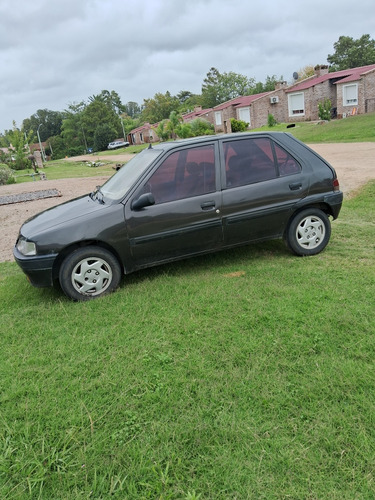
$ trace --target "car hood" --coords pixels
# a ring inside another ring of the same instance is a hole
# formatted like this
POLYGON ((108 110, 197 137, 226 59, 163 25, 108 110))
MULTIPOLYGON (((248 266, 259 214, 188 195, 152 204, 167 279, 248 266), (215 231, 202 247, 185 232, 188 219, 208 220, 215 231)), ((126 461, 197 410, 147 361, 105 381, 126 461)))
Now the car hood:
POLYGON ((32 238, 41 233, 53 227, 59 226, 75 219, 91 217, 94 213, 106 209, 110 205, 101 204, 97 201, 92 200, 89 194, 72 200, 46 210, 32 217, 25 222, 21 229, 21 233, 27 238, 32 238))

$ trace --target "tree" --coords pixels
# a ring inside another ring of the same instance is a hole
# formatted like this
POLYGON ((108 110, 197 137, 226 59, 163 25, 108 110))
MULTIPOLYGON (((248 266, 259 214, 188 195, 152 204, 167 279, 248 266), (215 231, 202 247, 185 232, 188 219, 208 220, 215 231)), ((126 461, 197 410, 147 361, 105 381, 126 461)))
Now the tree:
POLYGON ((81 124, 87 146, 92 146, 94 143, 94 137, 97 127, 106 124, 112 129, 112 136, 109 141, 109 142, 123 135, 120 117, 116 113, 112 107, 107 105, 102 99, 94 99, 83 110, 81 118, 81 124))
POLYGON ((52 111, 47 109, 40 109, 30 117, 24 120, 22 127, 27 134, 32 131, 33 133, 32 142, 37 142, 37 136, 36 132, 40 126, 39 132, 40 138, 42 142, 46 141, 49 137, 59 135, 62 130, 62 122, 64 118, 64 113, 56 111, 52 111))
POLYGON ((338 41, 334 43, 335 53, 328 55, 327 60, 331 65, 330 70, 331 72, 368 65, 375 64, 375 40, 371 39, 369 34, 366 34, 357 40, 347 36, 340 36, 338 41))
POLYGON ((83 113, 85 109, 86 105, 83 101, 77 104, 70 104, 68 110, 65 110, 65 118, 62 124, 62 135, 65 145, 65 154, 70 156, 71 155, 81 154, 82 152, 87 150, 87 143, 82 121, 83 113))
POLYGON ((315 75, 314 66, 312 65, 307 65, 299 70, 297 73, 298 74, 298 78, 297 80, 298 82, 315 75))
POLYGON ((177 97, 171 95, 168 90, 165 94, 159 93, 155 94, 154 98, 148 99, 144 99, 144 106, 142 112, 142 118, 143 122, 156 123, 165 119, 169 118, 170 113, 178 108, 179 102, 177 97))
POLYGON ((254 87, 255 85, 255 80, 234 72, 230 72, 220 73, 216 68, 212 67, 207 74, 202 85, 202 107, 210 108, 229 100, 242 95, 249 95, 254 87))
POLYGON ((99 124, 96 128, 94 135, 94 139, 93 144, 95 151, 102 151, 106 149, 109 142, 113 141, 113 129, 109 124, 103 123, 105 124, 99 124))
POLYGON ((168 123, 167 124, 167 129, 170 134, 171 139, 175 139, 176 137, 176 131, 179 125, 182 121, 182 117, 176 111, 172 111, 170 114, 168 123))
POLYGON ((31 163, 27 156, 31 154, 28 146, 29 140, 30 142, 31 134, 27 136, 24 131, 18 129, 15 122, 13 120, 13 129, 8 133, 7 138, 10 145, 10 155, 13 159, 12 166, 15 170, 19 170, 27 168, 31 166, 31 163))
POLYGON ((140 113, 141 113, 141 109, 137 102, 129 101, 124 106, 124 113, 129 116, 129 117, 134 119, 135 118, 139 117, 140 113))
POLYGON ((162 141, 167 141, 169 137, 169 131, 167 127, 168 120, 166 119, 165 119, 160 122, 155 130, 155 131, 157 135, 160 139, 162 141))
POLYGON ((113 111, 117 114, 119 114, 125 111, 125 107, 122 103, 120 97, 117 92, 113 91, 109 92, 108 90, 102 90, 100 94, 91 96, 89 98, 90 103, 97 101, 101 102, 105 104, 113 111))

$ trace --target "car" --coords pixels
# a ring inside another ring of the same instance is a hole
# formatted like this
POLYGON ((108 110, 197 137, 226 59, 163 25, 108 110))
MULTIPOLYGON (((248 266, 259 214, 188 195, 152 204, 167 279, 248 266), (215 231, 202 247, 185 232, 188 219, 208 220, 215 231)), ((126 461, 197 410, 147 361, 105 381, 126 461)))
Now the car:
POLYGON ((101 186, 91 193, 42 212, 25 222, 21 228, 14 249, 15 259, 32 284, 38 287, 59 284, 66 295, 76 301, 100 297, 118 288, 123 275, 156 265, 264 240, 283 238, 292 252, 299 256, 312 256, 322 251, 329 242, 331 231, 330 218, 336 219, 340 213, 343 197, 334 168, 310 148, 286 132, 239 133, 180 140, 152 145, 135 156, 101 186))
POLYGON ((130 143, 126 141, 118 140, 119 141, 114 141, 108 144, 107 149, 115 149, 124 147, 128 147, 130 144, 130 143))

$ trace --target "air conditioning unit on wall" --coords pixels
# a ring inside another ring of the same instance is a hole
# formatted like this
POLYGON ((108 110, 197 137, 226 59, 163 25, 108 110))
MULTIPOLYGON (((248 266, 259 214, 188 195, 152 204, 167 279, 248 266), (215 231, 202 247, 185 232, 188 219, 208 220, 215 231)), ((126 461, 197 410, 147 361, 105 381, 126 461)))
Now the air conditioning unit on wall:
POLYGON ((270 97, 270 103, 273 104, 278 103, 279 101, 279 97, 277 96, 273 96, 275 97, 270 97))

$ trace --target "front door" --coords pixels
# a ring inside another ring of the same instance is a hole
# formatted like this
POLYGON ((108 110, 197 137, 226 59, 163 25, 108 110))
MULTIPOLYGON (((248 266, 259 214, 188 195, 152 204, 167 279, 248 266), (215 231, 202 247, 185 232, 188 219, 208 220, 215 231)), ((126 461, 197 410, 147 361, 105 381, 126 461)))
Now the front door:
POLYGON ((221 192, 217 189, 216 160, 216 145, 214 143, 192 148, 182 148, 169 154, 143 184, 132 199, 125 205, 125 212, 130 249, 135 268, 141 268, 149 265, 168 261, 217 249, 222 245, 223 239, 221 216, 221 192), (139 210, 131 209, 131 201, 146 192, 151 192, 155 199, 155 204, 139 210))

